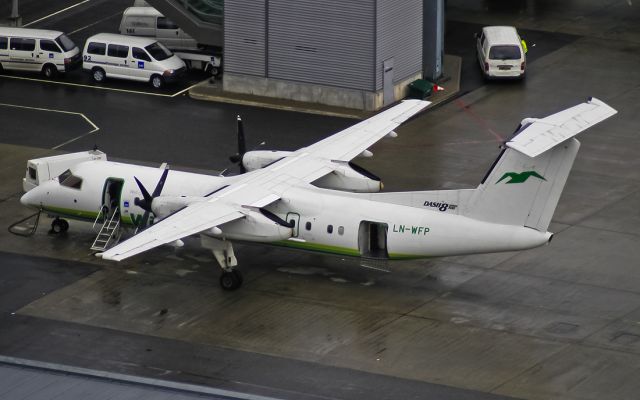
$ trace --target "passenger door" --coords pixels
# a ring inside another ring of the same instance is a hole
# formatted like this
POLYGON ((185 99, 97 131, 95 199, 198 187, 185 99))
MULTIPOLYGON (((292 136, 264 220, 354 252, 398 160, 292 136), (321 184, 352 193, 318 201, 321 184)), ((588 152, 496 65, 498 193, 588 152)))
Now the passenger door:
POLYGON ((15 69, 26 70, 40 70, 40 64, 35 62, 35 39, 25 38, 17 38, 13 37, 9 39, 9 60, 8 67, 15 69))
POLYGON ((131 52, 130 66, 132 69, 132 73, 138 78, 148 80, 152 74, 151 65, 152 61, 151 58, 145 50, 141 48, 137 47, 132 47, 131 52))
POLYGON ((129 67, 129 48, 128 46, 113 44, 109 44, 107 47, 107 55, 109 59, 108 62, 109 64, 107 74, 126 78, 131 78, 132 74, 129 67))
POLYGON ((62 57, 62 51, 56 43, 52 40, 40 39, 39 44, 39 50, 36 55, 36 58, 39 59, 41 64, 48 62, 55 64, 57 68, 59 63, 60 64, 64 65, 64 61, 62 57))

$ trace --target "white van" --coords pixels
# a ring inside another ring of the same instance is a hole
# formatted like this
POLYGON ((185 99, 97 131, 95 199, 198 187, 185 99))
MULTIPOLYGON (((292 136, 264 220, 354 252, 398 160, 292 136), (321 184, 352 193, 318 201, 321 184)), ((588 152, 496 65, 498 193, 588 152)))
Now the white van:
POLYGON ((107 34, 103 33, 92 36, 86 41, 83 53, 83 69, 90 72, 95 82, 102 82, 105 78, 109 77, 139 81, 150 82, 154 88, 160 88, 167 82, 174 81, 186 72, 185 63, 164 46, 153 39, 114 34, 107 34))
POLYGON ((58 72, 63 73, 79 67, 81 61, 79 48, 66 35, 58 31, 4 27, 0 27, 0 70, 22 70, 42 72, 48 78, 54 77, 58 72))
POLYGON ((119 28, 119 33, 129 35, 151 37, 156 39, 170 49, 175 50, 197 50, 198 46, 197 41, 186 33, 172 21, 164 16, 159 11, 152 7, 129 7, 124 11, 119 28))
POLYGON ((477 53, 479 64, 486 78, 524 78, 526 66, 526 58, 521 39, 514 27, 506 26, 491 26, 484 27, 480 35, 476 34, 477 40, 477 53))

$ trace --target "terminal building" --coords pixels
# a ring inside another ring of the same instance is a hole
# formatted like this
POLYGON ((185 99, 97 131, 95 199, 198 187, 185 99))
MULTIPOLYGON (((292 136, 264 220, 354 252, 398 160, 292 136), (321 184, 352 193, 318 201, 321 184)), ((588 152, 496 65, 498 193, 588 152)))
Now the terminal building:
POLYGON ((242 93, 365 110, 376 110, 405 97, 409 83, 424 76, 432 79, 438 76, 442 66, 443 0, 325 0, 321 2, 313 0, 237 0, 225 2, 221 0, 147 0, 147 2, 175 21, 202 44, 223 47, 223 91, 242 93))

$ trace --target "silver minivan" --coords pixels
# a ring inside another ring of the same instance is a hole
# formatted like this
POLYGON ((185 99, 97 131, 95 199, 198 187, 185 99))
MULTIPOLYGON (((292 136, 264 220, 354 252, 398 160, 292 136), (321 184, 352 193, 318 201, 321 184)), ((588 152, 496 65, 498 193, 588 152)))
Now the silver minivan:
POLYGON ((5 27, 0 27, 0 70, 15 70, 36 71, 40 72, 48 78, 52 78, 58 73, 63 73, 79 67, 81 62, 80 51, 73 41, 60 31, 32 29, 5 27))
POLYGON ((155 39, 114 34, 101 33, 87 39, 83 52, 83 69, 91 73, 92 78, 97 82, 101 82, 108 78, 114 78, 150 82, 154 88, 160 88, 167 82, 174 81, 184 74, 186 70, 185 63, 155 39))

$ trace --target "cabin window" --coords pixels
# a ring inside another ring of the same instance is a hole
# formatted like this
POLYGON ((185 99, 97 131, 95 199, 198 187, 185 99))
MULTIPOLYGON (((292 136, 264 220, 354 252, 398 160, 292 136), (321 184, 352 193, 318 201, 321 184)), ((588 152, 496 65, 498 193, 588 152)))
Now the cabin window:
POLYGON ((11 38, 10 41, 10 46, 11 50, 26 51, 34 51, 35 47, 35 39, 19 38, 11 38))
POLYGON ((132 47, 132 56, 137 59, 139 60, 143 60, 148 62, 152 62, 150 57, 145 51, 140 48, 136 47, 132 47))
POLYGON ((157 22, 157 29, 179 29, 178 25, 173 22, 165 17, 158 17, 157 22))
POLYGON ((129 53, 129 48, 130 47, 121 45, 113 44, 109 44, 108 46, 107 55, 111 57, 123 58, 127 58, 129 53))
POLYGON ((327 233, 332 234, 333 232, 333 225, 328 225, 327 228, 327 233))
POLYGON ((308 231, 310 231, 312 226, 311 222, 309 221, 307 221, 305 225, 305 229, 308 231))
POLYGON ((61 51, 54 41, 41 39, 40 42, 40 48, 42 51, 60 53, 61 51))
POLYGON ((35 181, 36 179, 37 181, 37 173, 36 169, 30 166, 28 168, 28 172, 29 178, 35 181))
POLYGON ((0 49, 4 49, 3 50, 7 49, 8 43, 8 39, 5 37, 0 37, 0 49))
POLYGON ((344 233, 344 228, 343 226, 339 226, 338 230, 338 234, 341 235, 345 234, 344 233))
POLYGON ((87 48, 87 52, 88 54, 99 55, 105 55, 106 51, 106 44, 104 43, 94 42, 90 42, 87 48))
POLYGON ((72 172, 68 169, 61 174, 58 178, 60 185, 63 186, 72 188, 76 189, 80 189, 82 184, 82 178, 76 176, 72 174, 72 172))

